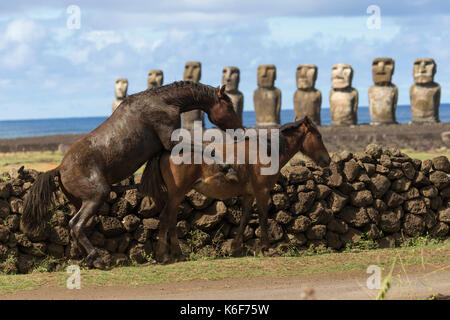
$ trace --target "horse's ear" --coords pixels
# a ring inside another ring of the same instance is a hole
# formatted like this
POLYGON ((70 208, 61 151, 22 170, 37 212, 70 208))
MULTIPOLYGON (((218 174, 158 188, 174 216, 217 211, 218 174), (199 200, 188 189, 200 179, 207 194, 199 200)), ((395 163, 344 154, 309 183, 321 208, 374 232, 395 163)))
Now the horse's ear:
POLYGON ((225 90, 226 85, 223 85, 220 89, 220 86, 218 86, 219 91, 218 93, 218 97, 221 98, 223 97, 225 90))

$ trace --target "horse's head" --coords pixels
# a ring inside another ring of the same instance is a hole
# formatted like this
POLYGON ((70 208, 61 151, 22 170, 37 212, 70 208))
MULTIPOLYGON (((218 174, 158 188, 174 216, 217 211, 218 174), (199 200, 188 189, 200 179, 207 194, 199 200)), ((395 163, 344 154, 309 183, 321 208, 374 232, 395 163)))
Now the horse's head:
POLYGON ((322 137, 319 131, 313 122, 306 116, 299 127, 302 134, 300 149, 301 152, 306 155, 310 158, 317 164, 322 167, 327 167, 330 163, 331 160, 328 152, 323 142, 322 137))
POLYGON ((234 110, 232 101, 225 92, 225 85, 223 85, 222 88, 218 87, 217 102, 209 109, 208 116, 211 122, 218 126, 221 130, 243 128, 242 122, 234 110))

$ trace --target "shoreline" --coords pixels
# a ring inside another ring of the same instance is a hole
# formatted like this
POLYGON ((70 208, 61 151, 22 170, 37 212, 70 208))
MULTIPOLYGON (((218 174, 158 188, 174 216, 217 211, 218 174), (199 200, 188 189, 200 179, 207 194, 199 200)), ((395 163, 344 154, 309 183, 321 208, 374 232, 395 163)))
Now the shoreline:
MULTIPOLYGON (((424 151, 435 150, 446 146, 440 137, 442 132, 450 131, 450 122, 443 123, 405 124, 378 125, 362 124, 351 126, 320 126, 319 129, 323 136, 324 141, 330 152, 343 151, 341 150, 356 151, 364 149, 366 145, 372 142, 401 149, 411 149, 419 151, 424 151)), ((60 147, 65 149, 87 133, 82 134, 63 134, 31 137, 0 139, 0 153, 15 152, 42 151, 57 151, 60 147)))

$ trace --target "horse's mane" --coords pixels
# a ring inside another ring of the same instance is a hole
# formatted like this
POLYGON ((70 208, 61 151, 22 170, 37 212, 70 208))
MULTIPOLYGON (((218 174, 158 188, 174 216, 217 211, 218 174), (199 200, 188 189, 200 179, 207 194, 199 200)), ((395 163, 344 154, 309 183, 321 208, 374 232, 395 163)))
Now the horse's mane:
MULTIPOLYGON (((291 130, 296 129, 305 122, 305 118, 300 120, 288 123, 285 124, 280 127, 280 131, 283 133, 286 133, 290 131, 291 130)), ((310 120, 307 126, 309 130, 315 133, 319 131, 318 130, 315 126, 310 120)))
POLYGON ((302 123, 303 125, 304 119, 302 119, 300 120, 288 123, 285 124, 280 127, 280 131, 283 133, 287 132, 293 129, 297 129, 302 123))
POLYGON ((146 90, 146 94, 149 96, 158 96, 166 103, 178 106, 194 105, 205 102, 216 103, 218 102, 218 89, 211 86, 200 83, 197 83, 189 81, 179 81, 159 87, 146 90))

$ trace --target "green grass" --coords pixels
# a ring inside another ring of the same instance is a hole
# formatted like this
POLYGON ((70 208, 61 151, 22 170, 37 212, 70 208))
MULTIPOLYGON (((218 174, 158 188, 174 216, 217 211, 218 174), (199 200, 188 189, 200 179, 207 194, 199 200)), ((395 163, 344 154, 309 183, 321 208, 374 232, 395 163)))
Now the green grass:
MULTIPOLYGON (((63 155, 57 151, 32 151, 28 152, 22 152, 0 153, 0 173, 7 172, 12 169, 17 169, 22 166, 25 166, 26 169, 34 169, 40 171, 47 171, 51 169, 56 167, 62 161, 63 155)), ((143 174, 144 167, 142 167, 134 174, 143 174)))
POLYGON ((35 151, 31 152, 20 152, 4 153, 0 153, 0 167, 11 165, 26 165, 43 162, 57 162, 61 161, 63 156, 57 151, 35 151))
POLYGON ((443 155, 450 159, 450 150, 446 149, 448 150, 440 152, 435 151, 427 152, 420 152, 409 150, 402 150, 402 152, 407 154, 410 158, 422 160, 431 159, 435 157, 441 156, 443 155))
MULTIPOLYGON (((381 267, 383 271, 387 271, 396 257, 400 258, 403 266, 426 264, 445 264, 450 263, 450 241, 423 244, 419 247, 408 247, 389 249, 380 249, 356 252, 328 253, 311 255, 307 254, 291 257, 287 256, 270 258, 260 257, 227 258, 211 260, 188 261, 166 265, 152 264, 117 267, 107 271, 82 269, 81 273, 82 279, 81 286, 135 286, 182 281, 201 279, 212 280, 230 278, 243 278, 263 276, 270 276, 283 277, 299 275, 334 273, 365 270, 370 264, 375 264, 381 267)), ((9 293, 37 288, 43 285, 64 287, 69 275, 64 272, 42 272, 36 271, 26 275, 0 275, 0 293, 9 293)))

